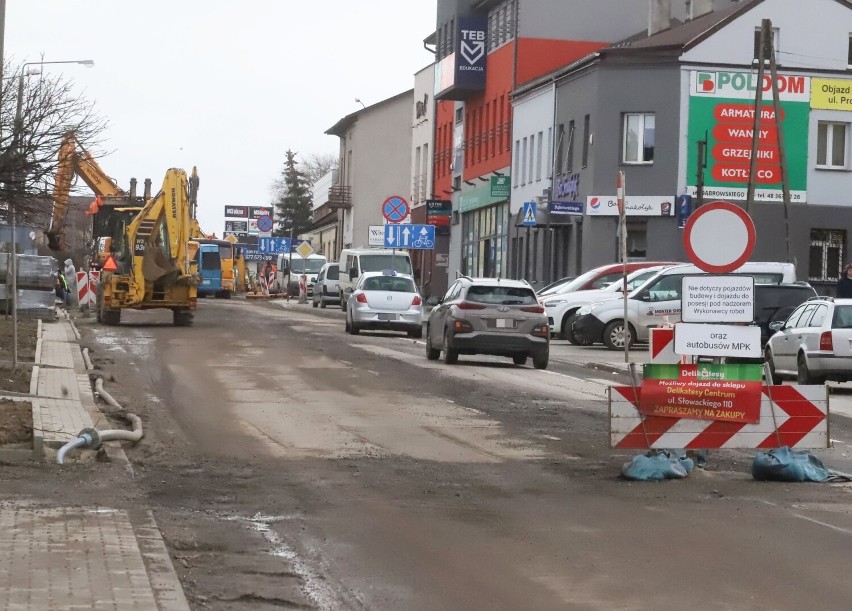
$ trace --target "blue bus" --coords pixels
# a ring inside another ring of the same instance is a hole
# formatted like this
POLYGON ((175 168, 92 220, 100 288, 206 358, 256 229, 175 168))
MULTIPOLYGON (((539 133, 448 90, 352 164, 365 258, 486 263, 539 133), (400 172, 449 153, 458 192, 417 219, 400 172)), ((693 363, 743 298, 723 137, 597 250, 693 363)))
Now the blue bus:
POLYGON ((234 282, 234 246, 226 240, 204 239, 198 239, 199 247, 195 257, 201 281, 197 289, 197 293, 199 297, 213 296, 226 298, 230 298, 235 289, 234 282))

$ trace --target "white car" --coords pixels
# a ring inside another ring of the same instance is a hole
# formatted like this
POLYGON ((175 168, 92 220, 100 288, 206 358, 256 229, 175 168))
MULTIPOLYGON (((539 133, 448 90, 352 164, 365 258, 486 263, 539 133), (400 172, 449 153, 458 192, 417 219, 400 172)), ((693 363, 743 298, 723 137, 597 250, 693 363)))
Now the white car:
POLYGON ((345 305, 346 313, 345 330, 355 336, 363 329, 378 329, 407 332, 409 337, 422 338, 423 309, 421 296, 411 275, 398 273, 393 270, 386 270, 379 272, 363 272, 345 305))
MULTIPOLYGON (((623 280, 618 280, 602 289, 585 290, 567 293, 548 294, 540 297, 540 301, 545 308, 551 334, 560 334, 562 338, 576 345, 589 345, 590 341, 582 341, 572 333, 572 327, 577 310, 581 307, 615 297, 621 294, 623 286, 623 280)), ((639 286, 659 271, 666 268, 666 264, 652 267, 645 268, 629 273, 627 278, 628 292, 639 286)))

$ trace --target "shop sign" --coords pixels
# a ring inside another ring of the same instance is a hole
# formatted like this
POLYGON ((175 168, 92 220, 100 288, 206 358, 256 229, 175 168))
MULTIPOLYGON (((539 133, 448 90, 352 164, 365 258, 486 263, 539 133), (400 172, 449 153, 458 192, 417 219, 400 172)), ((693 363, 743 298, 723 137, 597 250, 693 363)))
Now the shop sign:
POLYGON ((491 205, 506 200, 506 197, 498 197, 491 195, 490 185, 484 185, 459 193, 459 211, 466 212, 491 205))
POLYGON ((490 179, 490 191, 491 197, 500 198, 508 198, 510 195, 510 176, 492 176, 490 179))
MULTIPOLYGON (((706 140, 706 153, 703 192, 704 197, 727 200, 745 200, 748 188, 755 114, 754 99, 758 84, 756 74, 740 72, 691 71, 690 78, 689 121, 688 134, 687 175, 692 184, 687 186, 688 195, 697 195, 698 146, 694 143, 706 140)), ((782 183, 778 129, 782 124, 791 201, 802 203, 806 202, 808 124, 811 99, 811 83, 809 77, 794 75, 777 75, 782 122, 777 121, 772 100, 772 77, 765 74, 761 85, 765 100, 761 109, 756 156, 755 198, 766 201, 782 201, 782 183)))
POLYGON ((643 381, 639 398, 639 412, 646 416, 653 416, 752 423, 757 423, 760 418, 760 405, 762 390, 762 366, 755 364, 721 365, 711 364, 687 365, 663 364, 645 364, 643 368, 643 381))
POLYGON ((227 217, 245 218, 249 216, 248 212, 249 208, 246 206, 225 206, 225 212, 224 216, 227 217))
POLYGON ((263 216, 273 216, 273 209, 270 207, 249 207, 249 217, 253 219, 257 219, 263 216))
POLYGON ((241 220, 237 221, 231 220, 225 220, 225 232, 248 232, 248 220, 241 220))
MULTIPOLYGON (((656 196, 634 196, 626 195, 625 200, 625 210, 626 216, 673 216, 673 197, 664 195, 656 196)), ((586 207, 586 214, 590 216, 618 216, 619 214, 616 195, 606 196, 587 196, 586 207)))

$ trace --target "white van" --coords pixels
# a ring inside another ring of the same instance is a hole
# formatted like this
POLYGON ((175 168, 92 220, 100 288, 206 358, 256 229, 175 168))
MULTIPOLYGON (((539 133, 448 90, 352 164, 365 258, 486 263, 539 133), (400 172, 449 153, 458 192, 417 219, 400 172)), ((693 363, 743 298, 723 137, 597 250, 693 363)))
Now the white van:
POLYGON ((303 274, 307 276, 307 296, 312 297, 313 289, 318 274, 327 260, 325 256, 317 254, 312 254, 305 258, 295 253, 291 254, 287 253, 278 255, 276 263, 277 268, 270 292, 275 293, 287 292, 291 296, 299 296, 299 276, 303 274))
MULTIPOLYGON (((668 323, 673 324, 681 321, 681 288, 683 276, 707 273, 694 265, 687 264, 669 267, 659 272, 629 294, 627 301, 630 342, 648 342, 651 328, 668 323)), ((573 334, 583 343, 603 343, 609 348, 615 350, 624 349, 624 340, 622 335, 624 315, 624 302, 622 298, 613 298, 583 307, 576 311, 572 327, 573 334)), ((748 262, 731 273, 753 276, 756 284, 787 284, 796 282, 795 266, 791 263, 769 262, 748 262)))
POLYGON ((341 309, 345 310, 348 297, 352 292, 362 272, 388 270, 392 269, 399 273, 413 275, 413 267, 408 251, 402 250, 360 249, 343 249, 340 254, 339 265, 339 285, 341 309))

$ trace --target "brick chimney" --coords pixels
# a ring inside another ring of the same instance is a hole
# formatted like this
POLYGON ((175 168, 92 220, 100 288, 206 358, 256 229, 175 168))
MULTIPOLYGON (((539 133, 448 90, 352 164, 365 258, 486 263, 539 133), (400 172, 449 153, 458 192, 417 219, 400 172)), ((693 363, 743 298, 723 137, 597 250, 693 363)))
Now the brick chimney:
POLYGON ((668 29, 671 24, 671 0, 649 0, 649 10, 648 35, 651 36, 658 32, 668 29))

